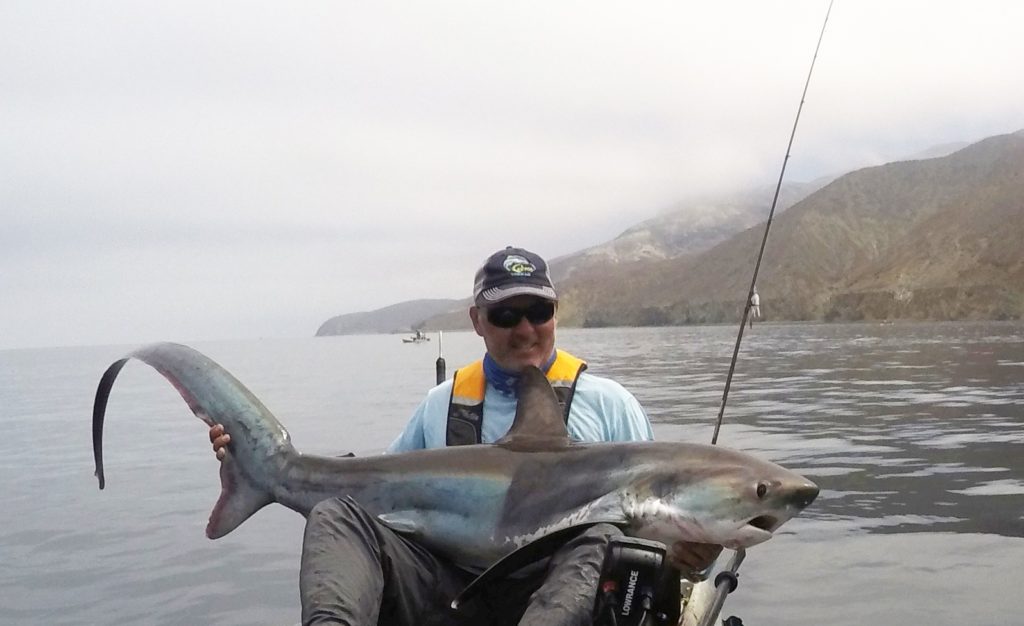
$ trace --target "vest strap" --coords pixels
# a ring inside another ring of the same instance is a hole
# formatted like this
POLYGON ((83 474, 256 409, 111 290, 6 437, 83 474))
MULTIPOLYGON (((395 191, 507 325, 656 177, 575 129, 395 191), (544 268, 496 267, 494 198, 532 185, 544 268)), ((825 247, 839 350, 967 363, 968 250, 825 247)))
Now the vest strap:
MULTIPOLYGON (((484 397, 486 390, 486 380, 482 359, 457 370, 454 375, 447 419, 446 442, 447 446, 477 444, 482 442, 483 408, 484 397)), ((587 367, 586 362, 562 350, 556 350, 556 357, 546 375, 562 408, 565 422, 568 422, 571 403, 579 376, 587 367)))

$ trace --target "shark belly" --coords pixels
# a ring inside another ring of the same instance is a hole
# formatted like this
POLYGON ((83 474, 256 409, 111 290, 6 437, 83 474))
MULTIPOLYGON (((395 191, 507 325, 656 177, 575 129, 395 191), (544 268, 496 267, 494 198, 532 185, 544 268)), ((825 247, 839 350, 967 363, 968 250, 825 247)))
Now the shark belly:
POLYGON ((515 547, 496 535, 501 513, 508 490, 508 481, 499 476, 449 475, 395 476, 352 495, 358 502, 390 528, 410 538, 459 565, 473 569, 485 567, 515 547))

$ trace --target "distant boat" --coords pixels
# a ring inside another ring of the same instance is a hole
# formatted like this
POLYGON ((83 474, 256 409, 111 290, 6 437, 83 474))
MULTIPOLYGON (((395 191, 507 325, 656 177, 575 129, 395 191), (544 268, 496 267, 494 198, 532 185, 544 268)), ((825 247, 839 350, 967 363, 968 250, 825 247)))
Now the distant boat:
POLYGON ((430 338, 422 333, 421 331, 415 331, 414 335, 410 337, 402 339, 403 343, 418 343, 430 341, 430 338))

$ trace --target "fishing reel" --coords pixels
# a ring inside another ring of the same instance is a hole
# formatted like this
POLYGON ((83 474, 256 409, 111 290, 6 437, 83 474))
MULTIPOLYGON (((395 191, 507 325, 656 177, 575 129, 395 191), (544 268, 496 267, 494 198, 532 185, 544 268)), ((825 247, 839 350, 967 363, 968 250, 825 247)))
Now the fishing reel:
POLYGON ((680 573, 666 560, 666 547, 662 543, 629 537, 615 537, 609 541, 599 581, 593 616, 593 626, 658 626, 678 623, 680 615, 680 573))

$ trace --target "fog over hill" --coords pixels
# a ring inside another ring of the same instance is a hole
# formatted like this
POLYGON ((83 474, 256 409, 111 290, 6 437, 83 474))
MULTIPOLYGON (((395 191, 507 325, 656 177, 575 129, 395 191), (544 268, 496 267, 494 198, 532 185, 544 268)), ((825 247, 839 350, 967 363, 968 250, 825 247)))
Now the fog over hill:
MULTIPOLYGON (((992 137, 952 152, 957 146, 940 146, 917 158, 854 171, 832 180, 784 185, 758 280, 763 315, 770 320, 952 319, 1020 319, 1024 313, 1024 131, 992 137)), ((738 319, 749 285, 773 189, 763 189, 683 204, 630 228, 612 241, 551 260, 552 273, 561 297, 559 322, 566 326, 651 325, 729 322, 738 319)), ((388 332, 398 328, 450 329, 468 328, 467 300, 432 301, 431 307, 413 302, 359 315, 361 332, 388 332)), ((317 334, 349 333, 348 316, 337 316, 317 334)))
MULTIPOLYGON (((760 222, 768 214, 775 189, 773 185, 719 197, 706 197, 679 203, 655 217, 633 226, 611 241, 553 259, 550 263, 553 281, 558 285, 577 272, 640 261, 673 259, 703 252, 741 231, 760 222)), ((809 183, 788 183, 783 185, 780 191, 777 210, 781 212, 829 182, 829 178, 809 183)))
MULTIPOLYGON (((804 199, 775 219, 758 282, 763 314, 774 320, 943 319, 999 319, 1024 317, 1024 253, 1020 244, 1024 231, 1024 132, 986 139, 942 158, 898 162, 851 172, 804 199)), ((697 255, 666 261, 637 263, 617 268, 614 277, 592 273, 571 277, 561 288, 567 302, 559 319, 574 325, 682 324, 735 320, 746 295, 764 225, 756 225, 697 255)))

